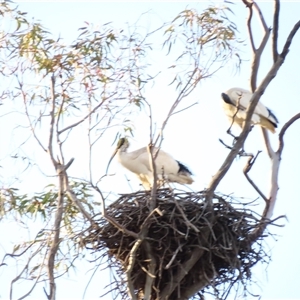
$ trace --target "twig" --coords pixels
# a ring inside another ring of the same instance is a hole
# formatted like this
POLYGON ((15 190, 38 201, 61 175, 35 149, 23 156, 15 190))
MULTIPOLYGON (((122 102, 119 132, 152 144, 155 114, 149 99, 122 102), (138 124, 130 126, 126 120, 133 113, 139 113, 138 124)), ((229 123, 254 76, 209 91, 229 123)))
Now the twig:
POLYGON ((165 269, 169 269, 172 264, 178 253, 182 248, 181 244, 176 250, 173 255, 170 261, 169 262, 165 267, 165 269))
POLYGON ((191 227, 195 232, 199 232, 198 228, 191 223, 187 218, 185 214, 175 198, 174 199, 176 206, 180 212, 182 216, 187 224, 187 226, 191 227))
MULTIPOLYGON (((96 110, 102 106, 102 104, 108 99, 103 99, 98 105, 93 108, 95 109, 93 109, 85 116, 80 120, 79 121, 72 124, 64 128, 59 131, 58 130, 58 134, 60 134, 67 130, 71 129, 71 128, 75 127, 83 122, 88 118, 95 112, 96 112, 96 110)), ((111 96, 111 97, 115 95, 116 93, 112 95, 111 96)))
MULTIPOLYGON (((135 239, 139 239, 139 235, 136 233, 125 228, 120 224, 113 218, 106 214, 105 201, 102 193, 98 187, 93 185, 92 186, 99 194, 101 199, 102 213, 102 217, 108 221, 110 223, 117 228, 122 232, 126 234, 135 238, 135 239)), ((87 217, 93 225, 96 225, 98 228, 98 226, 94 221, 93 219, 89 219, 90 218, 91 218, 89 214, 88 213, 87 217)), ((83 210, 85 211, 84 208, 83 210)), ((81 203, 80 204, 81 206, 81 203)))

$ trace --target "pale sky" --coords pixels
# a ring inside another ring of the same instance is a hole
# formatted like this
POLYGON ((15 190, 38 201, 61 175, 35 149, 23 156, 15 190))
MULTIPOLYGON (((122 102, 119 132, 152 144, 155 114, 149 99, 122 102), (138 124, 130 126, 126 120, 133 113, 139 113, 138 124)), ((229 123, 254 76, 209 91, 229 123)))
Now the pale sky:
MULTIPOLYGON (((190 187, 196 191, 205 188, 224 160, 228 152, 219 142, 219 138, 230 141, 226 133, 228 123, 221 109, 220 94, 233 86, 248 88, 251 54, 248 46, 243 46, 244 62, 240 71, 236 74, 227 68, 223 69, 210 79, 205 81, 189 96, 188 103, 199 102, 196 106, 171 119, 165 132, 165 138, 162 148, 190 167, 195 175, 195 183, 190 187)), ((253 269, 254 278, 258 281, 261 290, 257 288, 253 290, 262 295, 262 300, 285 299, 300 299, 299 271, 300 265, 300 258, 298 254, 300 220, 298 215, 300 210, 300 198, 298 193, 300 161, 299 157, 300 145, 299 140, 300 120, 287 131, 279 180, 280 189, 273 217, 285 214, 288 219, 284 228, 270 227, 270 231, 278 235, 277 242, 268 239, 272 258, 266 273, 264 267, 258 266, 253 269)), ((85 2, 57 1, 49 2, 35 1, 29 2, 19 1, 19 9, 27 12, 30 17, 40 21, 56 38, 59 34, 68 44, 76 38, 79 29, 86 22, 100 25, 111 21, 117 28, 125 26, 128 21, 132 25, 145 12, 140 22, 145 30, 156 28, 163 22, 172 20, 176 15, 187 7, 200 9, 212 2, 103 2, 97 1, 85 2)), ((287 120, 300 111, 299 57, 300 37, 299 32, 295 38, 289 54, 277 77, 270 84, 261 101, 275 113, 279 120, 279 130, 287 120)), ((93 265, 83 261, 78 264, 76 273, 58 281, 58 299, 82 299, 85 287, 90 278, 93 265)), ((254 128, 245 144, 248 152, 264 151, 260 156, 257 163, 251 172, 251 176, 266 194, 269 187, 269 164, 259 128, 254 128)), ((249 185, 242 175, 245 159, 236 159, 226 177, 217 189, 221 192, 247 198, 256 198, 257 194, 249 185)), ((156 121, 159 127, 175 95, 167 85, 168 77, 157 83, 152 89, 147 91, 147 100, 151 100, 156 121)), ((279 37, 279 48, 292 27, 299 19, 300 2, 282 1, 279 37)), ((115 193, 129 192, 125 176, 131 179, 132 187, 138 187, 138 183, 134 175, 123 169, 115 160, 110 167, 110 171, 116 175, 106 179, 104 183, 107 190, 113 189, 115 193)), ((147 145, 149 134, 146 114, 134 118, 136 130, 135 136, 131 141, 131 150, 147 145)), ((109 280, 109 272, 99 270, 91 281, 84 298, 88 300, 98 299, 109 280)), ((12 241, 24 237, 13 223, 0 226, 0 231, 9 233, 0 244, 0 257, 12 249, 12 241)), ((230 6, 235 13, 234 20, 238 26, 240 37, 248 44, 248 38, 245 23, 247 11, 242 3, 235 1, 235 5, 230 6)), ((9 291, 8 284, 14 276, 14 270, 0 269, 0 299, 8 299, 9 291)), ((100 176, 104 174, 109 157, 114 148, 111 144, 112 139, 108 139, 107 147, 95 161, 100 176)), ((0 118, 1 140, 9 141, 9 145, 16 145, 18 141, 13 140, 9 130, 5 130, 8 123, 14 126, 8 119, 0 118)), ((271 1, 258 1, 268 25, 272 26, 271 19, 272 5, 271 1)), ((75 159, 72 176, 80 175, 82 163, 80 149, 72 149, 75 159)), ((269 51, 261 61, 262 68, 258 79, 262 79, 270 66, 271 56, 269 51)), ((37 287, 30 299, 41 299, 44 295, 41 287, 37 287)), ((41 150, 37 150, 33 152, 38 162, 44 160, 41 150)), ((161 58, 158 53, 153 67, 158 70, 161 58)), ((273 146, 277 146, 277 134, 271 137, 273 146)), ((0 164, 3 166, 4 150, 0 150, 0 164)), ((32 224, 33 232, 39 231, 39 227, 32 224)), ((22 292, 16 291, 16 297, 21 296, 22 292)), ((3 178, 9 176, 1 170, 3 178)), ((45 183, 41 181, 40 192, 45 183)), ((44 172, 50 172, 46 165, 44 172)), ((20 291, 26 288, 20 285, 20 291)), ((102 299, 111 299, 108 295, 102 299)), ((257 33, 261 35, 259 26, 257 33)))

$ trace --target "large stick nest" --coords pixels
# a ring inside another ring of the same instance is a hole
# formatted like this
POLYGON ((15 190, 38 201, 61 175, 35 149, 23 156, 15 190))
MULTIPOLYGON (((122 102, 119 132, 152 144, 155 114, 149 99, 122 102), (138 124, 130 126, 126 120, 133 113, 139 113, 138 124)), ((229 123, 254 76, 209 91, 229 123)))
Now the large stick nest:
POLYGON ((193 298, 201 298, 202 293, 209 288, 216 296, 224 299, 233 285, 240 282, 244 290, 251 279, 251 268, 260 260, 268 261, 269 256, 265 252, 261 244, 263 230, 266 226, 266 222, 244 204, 229 196, 214 196, 213 208, 209 208, 205 201, 205 192, 180 193, 167 189, 157 190, 156 211, 150 211, 151 196, 149 192, 140 192, 123 195, 116 201, 107 207, 106 214, 115 220, 121 227, 108 222, 104 217, 96 221, 99 227, 91 227, 84 240, 87 248, 99 251, 105 255, 111 266, 115 266, 119 277, 117 288, 123 300, 129 298, 126 289, 126 285, 132 286, 137 297, 142 300, 147 278, 153 277, 151 293, 151 299, 162 299, 160 294, 172 285, 176 287, 167 299, 185 299, 191 297, 190 293, 201 281, 209 284, 199 292, 195 291, 193 298), (193 266, 180 281, 179 284, 175 284, 176 276, 181 272, 195 249, 202 254, 193 266), (155 267, 154 276, 149 276, 149 262, 151 257, 155 267), (128 231, 140 234, 141 243, 134 237, 128 231))

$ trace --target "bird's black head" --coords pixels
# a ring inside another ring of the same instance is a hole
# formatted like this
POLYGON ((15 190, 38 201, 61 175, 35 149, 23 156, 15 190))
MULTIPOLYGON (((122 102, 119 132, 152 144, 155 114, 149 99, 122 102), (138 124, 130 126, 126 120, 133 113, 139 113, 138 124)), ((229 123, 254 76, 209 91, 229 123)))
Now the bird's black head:
POLYGON ((221 93, 221 96, 224 101, 225 102, 229 104, 233 104, 231 100, 227 94, 225 93, 221 93))
POLYGON ((119 149, 123 146, 124 146, 128 147, 129 145, 127 138, 120 138, 117 145, 117 149, 119 149))

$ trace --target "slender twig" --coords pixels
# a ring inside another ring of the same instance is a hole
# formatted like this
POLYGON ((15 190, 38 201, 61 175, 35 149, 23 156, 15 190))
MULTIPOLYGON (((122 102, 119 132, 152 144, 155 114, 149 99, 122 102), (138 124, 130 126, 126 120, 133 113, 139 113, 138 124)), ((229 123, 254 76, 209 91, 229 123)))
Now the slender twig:
MULTIPOLYGON (((105 205, 105 200, 103 195, 101 191, 98 186, 92 185, 93 188, 99 193, 101 201, 102 213, 102 217, 108 221, 110 223, 117 228, 122 232, 126 234, 135 238, 135 239, 139 239, 139 235, 136 233, 125 228, 120 224, 113 218, 108 215, 107 216, 105 205)), ((73 201, 78 201, 80 204, 84 212, 87 216, 85 217, 90 220, 91 224, 98 227, 98 226, 91 217, 84 209, 78 199, 74 199, 73 201)))
MULTIPOLYGON (((93 109, 85 116, 80 120, 64 128, 59 131, 58 130, 58 134, 60 134, 67 130, 71 129, 71 128, 75 127, 83 122, 88 118, 95 112, 100 108, 107 99, 103 99, 98 105, 93 108, 95 109, 93 109)), ((112 96, 116 94, 116 93, 112 95, 112 96)))
POLYGON ((187 218, 184 212, 180 206, 175 198, 174 197, 175 204, 177 208, 181 214, 185 221, 187 226, 192 228, 195 232, 199 232, 198 228, 191 223, 187 218))
POLYGON ((180 245, 176 250, 173 255, 171 259, 167 265, 166 264, 165 269, 169 269, 172 264, 178 253, 182 248, 182 245, 180 245))
POLYGON ((15 78, 17 79, 22 95, 24 104, 25 112, 27 119, 28 119, 29 125, 34 137, 38 143, 45 152, 47 152, 47 150, 43 145, 40 140, 37 136, 35 130, 35 129, 30 118, 28 108, 27 106, 26 95, 25 91, 23 89, 23 85, 20 81, 18 77, 15 78))
MULTIPOLYGON (((34 253, 32 253, 28 259, 27 263, 25 265, 17 276, 13 279, 12 280, 10 286, 10 300, 16 299, 14 298, 13 297, 13 287, 14 283, 21 279, 24 272, 28 270, 29 266, 29 265, 31 261, 35 256, 41 252, 42 246, 41 244, 34 253)), ((38 275, 36 280, 37 280, 41 277, 39 276, 38 275)), ((35 286, 37 282, 35 282, 33 286, 33 287, 35 286)), ((28 294, 29 293, 26 293, 26 297, 28 294)), ((42 267, 41 269, 40 267, 40 273, 41 271, 42 267)), ((28 248, 27 249, 28 251, 28 248)))

